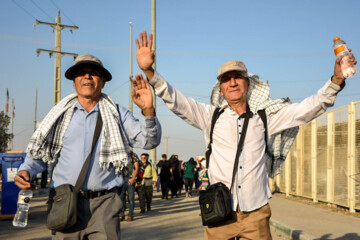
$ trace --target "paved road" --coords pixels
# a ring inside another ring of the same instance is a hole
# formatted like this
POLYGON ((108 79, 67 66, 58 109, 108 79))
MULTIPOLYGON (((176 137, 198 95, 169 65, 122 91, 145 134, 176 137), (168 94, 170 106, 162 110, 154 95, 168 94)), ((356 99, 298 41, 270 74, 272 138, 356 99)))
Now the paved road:
POLYGON ((270 204, 272 211, 272 219, 273 223, 280 223, 277 229, 279 230, 283 229, 289 232, 290 231, 289 235, 293 235, 295 239, 301 239, 305 240, 309 239, 328 240, 332 239, 341 240, 360 240, 360 213, 350 213, 345 209, 337 207, 330 207, 323 203, 315 203, 309 200, 293 197, 287 198, 282 194, 274 194, 273 198, 270 200, 270 204))
MULTIPOLYGON (((139 212, 138 201, 136 201, 135 218, 134 222, 121 222, 122 240, 128 240, 149 239, 153 240, 172 239, 188 239, 199 240, 203 239, 203 226, 202 226, 197 196, 190 198, 181 197, 167 200, 162 200, 159 193, 154 192, 154 199, 151 211, 141 214, 139 212)), ((13 240, 23 239, 32 240, 51 240, 51 232, 45 228, 46 195, 34 197, 32 205, 30 210, 31 214, 29 218, 28 226, 25 228, 16 228, 12 226, 12 220, 0 220, 0 239, 13 240)), ((288 239, 277 233, 273 227, 272 232, 273 240, 283 240, 288 239)))

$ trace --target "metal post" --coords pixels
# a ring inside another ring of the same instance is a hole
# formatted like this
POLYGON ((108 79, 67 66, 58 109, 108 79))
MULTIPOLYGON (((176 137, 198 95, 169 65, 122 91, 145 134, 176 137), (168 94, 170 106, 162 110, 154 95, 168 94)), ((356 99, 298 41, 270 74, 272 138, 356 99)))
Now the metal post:
POLYGON ((34 125, 34 133, 37 127, 37 104, 38 92, 38 88, 36 88, 36 92, 35 105, 35 110, 34 125))
POLYGON ((285 190, 286 196, 290 196, 291 186, 291 162, 293 161, 292 156, 294 151, 296 151, 296 148, 292 147, 291 150, 288 155, 286 160, 284 164, 285 174, 285 190))
POLYGON ((349 201, 348 203, 349 207, 349 211, 354 213, 355 211, 356 199, 356 189, 355 191, 356 183, 355 179, 356 173, 355 169, 356 167, 356 162, 355 158, 356 154, 356 107, 355 102, 352 101, 349 106, 348 127, 348 182, 348 197, 349 201))
POLYGON ((56 17, 55 34, 55 66, 54 77, 55 80, 54 85, 54 105, 55 105, 60 101, 61 97, 61 48, 61 22, 60 11, 57 13, 60 14, 56 17))
POLYGON ((297 139, 297 160, 296 179, 296 195, 302 195, 303 191, 303 186, 302 182, 303 178, 303 159, 304 145, 304 127, 302 124, 299 128, 299 131, 297 139))
POLYGON ((15 118, 14 109, 15 111, 14 103, 14 99, 12 99, 12 116, 11 120, 12 126, 12 131, 13 137, 11 139, 11 150, 15 149, 13 148, 14 138, 14 116, 15 118))
MULTIPOLYGON (((151 31, 153 35, 153 43, 152 48, 155 52, 156 50, 156 0, 152 0, 151 5, 151 31)), ((150 159, 154 160, 155 162, 156 158, 156 148, 150 150, 150 159)), ((153 103, 155 110, 156 108, 156 97, 154 93, 153 95, 153 103)), ((155 61, 153 65, 153 69, 156 70, 156 58, 155 61)))
POLYGON ((327 150, 328 148, 327 155, 327 202, 332 203, 334 202, 334 157, 335 155, 334 150, 335 138, 334 140, 335 128, 335 113, 336 112, 332 111, 328 113, 328 130, 327 143, 328 145, 327 150))
POLYGON ((314 119, 311 123, 311 153, 312 171, 311 169, 312 175, 311 173, 312 179, 312 197, 314 202, 318 202, 317 197, 317 119, 314 119))
POLYGON ((165 152, 168 157, 168 138, 170 137, 167 136, 165 137, 166 141, 166 152, 165 152))
POLYGON ((132 92, 132 88, 133 70, 133 41, 132 37, 133 33, 132 24, 132 19, 130 19, 130 67, 129 84, 129 111, 132 112, 133 112, 132 92))

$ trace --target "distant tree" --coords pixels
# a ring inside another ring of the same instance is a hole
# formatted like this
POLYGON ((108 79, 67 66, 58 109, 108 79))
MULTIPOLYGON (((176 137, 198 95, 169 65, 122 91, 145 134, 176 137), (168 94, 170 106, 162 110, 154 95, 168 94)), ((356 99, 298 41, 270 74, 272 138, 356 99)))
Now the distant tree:
POLYGON ((5 115, 4 111, 1 111, 0 114, 0 152, 5 152, 8 148, 8 144, 9 140, 13 138, 13 134, 9 134, 7 133, 8 129, 8 126, 10 122, 10 117, 6 115, 5 115))

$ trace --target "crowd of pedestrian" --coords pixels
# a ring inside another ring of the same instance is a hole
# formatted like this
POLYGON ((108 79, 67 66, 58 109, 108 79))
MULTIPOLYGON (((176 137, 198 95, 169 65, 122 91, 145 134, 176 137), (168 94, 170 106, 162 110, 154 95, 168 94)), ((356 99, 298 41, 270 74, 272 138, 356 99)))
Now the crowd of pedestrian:
POLYGON ((180 160, 177 154, 173 154, 168 159, 166 154, 162 154, 161 159, 157 161, 149 160, 149 154, 143 152, 140 159, 135 157, 129 167, 132 168, 129 175, 126 179, 124 186, 121 193, 121 198, 124 202, 122 210, 121 208, 120 221, 125 220, 125 214, 126 204, 129 203, 128 217, 127 221, 134 221, 134 209, 135 205, 134 192, 137 192, 138 196, 140 210, 139 213, 141 214, 151 210, 151 206, 154 188, 157 192, 161 192, 161 199, 167 200, 173 198, 177 198, 181 197, 182 190, 185 188, 185 197, 192 197, 192 195, 198 193, 199 189, 204 189, 202 182, 204 176, 206 181, 204 158, 195 160, 192 156, 189 160, 180 160))

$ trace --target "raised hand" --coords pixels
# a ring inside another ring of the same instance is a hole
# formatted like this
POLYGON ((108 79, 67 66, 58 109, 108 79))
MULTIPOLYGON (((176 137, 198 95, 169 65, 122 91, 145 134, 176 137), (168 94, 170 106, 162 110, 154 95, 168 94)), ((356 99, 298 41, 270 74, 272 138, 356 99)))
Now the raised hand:
POLYGON ((152 66, 155 60, 155 55, 154 50, 150 49, 152 48, 153 36, 151 33, 149 36, 149 40, 148 42, 146 30, 145 32, 140 33, 139 37, 140 41, 136 38, 136 43, 137 51, 136 55, 139 68, 145 72, 146 71, 153 71, 153 70, 152 66))
POLYGON ((154 116, 156 115, 155 110, 153 104, 153 97, 151 88, 147 79, 144 79, 142 75, 138 74, 137 76, 136 74, 136 79, 132 79, 133 83, 132 97, 135 104, 142 110, 142 114, 145 116, 154 116))
MULTIPOLYGON (((341 57, 336 59, 334 69, 334 74, 332 78, 332 82, 337 84, 340 85, 345 81, 345 77, 343 75, 341 67, 341 61, 343 57, 341 57)), ((357 63, 357 62, 353 54, 351 53, 349 56, 349 61, 356 65, 357 63)), ((351 52, 351 49, 348 50, 351 52)))

